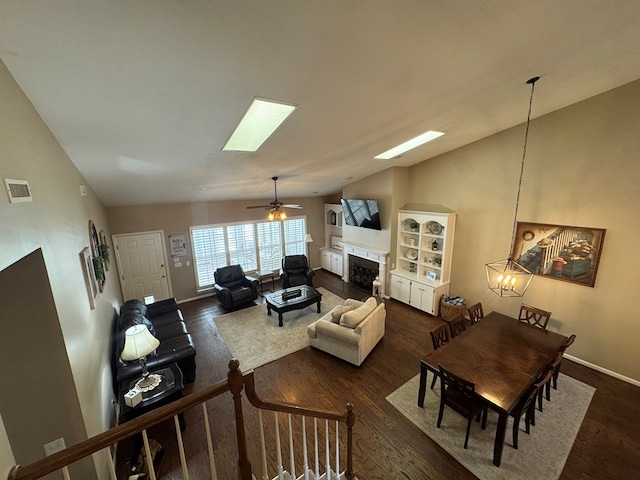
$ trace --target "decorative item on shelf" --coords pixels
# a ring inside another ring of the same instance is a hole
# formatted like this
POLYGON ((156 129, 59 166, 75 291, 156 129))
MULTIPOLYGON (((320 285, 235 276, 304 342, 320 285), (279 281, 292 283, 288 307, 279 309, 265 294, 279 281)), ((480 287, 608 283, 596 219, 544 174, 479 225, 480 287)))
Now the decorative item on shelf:
POLYGON ((426 274, 426 278, 429 280, 434 281, 437 279, 437 275, 436 273, 432 271, 428 271, 426 274))
POLYGON ((430 256, 427 256, 425 260, 427 264, 432 265, 434 262, 434 257, 430 256))
POLYGON ((436 266, 441 267, 442 263, 442 257, 438 256, 437 255, 434 259, 434 262, 436 266))
POLYGON ((408 249, 406 253, 406 257, 411 260, 417 260, 418 256, 418 251, 414 249, 408 249))
POLYGON ((437 240, 434 240, 432 243, 432 250, 434 251, 438 251, 439 247, 437 240))
POLYGON ((419 227, 418 223, 414 220, 410 220, 409 223, 409 227, 412 232, 417 232, 419 227))
MULTIPOLYGON (((507 259, 489 263, 485 265, 488 286, 493 292, 502 297, 522 297, 526 291, 533 277, 533 273, 515 261, 510 253, 507 259)), ((511 245, 514 245, 517 223, 517 218, 522 181, 523 177, 531 115, 532 106, 535 84, 539 79, 539 77, 534 77, 525 82, 531 86, 531 90, 528 111, 523 149, 521 161, 521 167, 517 191, 512 233, 511 245)))
POLYGON ((430 233, 436 235, 440 235, 442 232, 443 227, 440 223, 433 221, 431 223, 430 221, 429 229, 430 233))
POLYGON ((411 273, 415 273, 416 271, 416 265, 413 263, 409 263, 409 272, 411 273))
POLYGON ((414 238, 410 238, 412 239, 409 239, 409 243, 411 246, 415 246, 416 244, 416 240, 414 238))

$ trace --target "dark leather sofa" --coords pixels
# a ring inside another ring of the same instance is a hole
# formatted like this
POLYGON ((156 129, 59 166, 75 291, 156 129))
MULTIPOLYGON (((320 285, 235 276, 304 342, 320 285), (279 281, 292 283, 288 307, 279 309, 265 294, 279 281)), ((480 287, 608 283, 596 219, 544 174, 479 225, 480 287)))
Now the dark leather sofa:
POLYGON ((287 288, 301 285, 305 285, 313 286, 313 277, 315 273, 309 266, 307 257, 304 255, 289 255, 282 258, 282 267, 280 271, 280 276, 282 280, 282 288, 287 288))
POLYGON ((137 324, 144 324, 155 337, 160 341, 160 345, 155 352, 147 356, 147 364, 149 371, 164 367, 176 362, 183 373, 183 379, 187 384, 195 381, 196 369, 195 358, 196 352, 194 343, 188 331, 181 312, 177 305, 176 300, 172 298, 146 305, 139 300, 129 300, 122 305, 119 316, 114 323, 113 336, 113 371, 114 389, 117 393, 120 385, 125 381, 133 380, 141 376, 142 371, 139 361, 124 361, 120 357, 124 344, 126 330, 130 327, 137 324))
POLYGON ((246 276, 241 265, 232 265, 218 268, 214 273, 215 284, 214 286, 218 300, 225 309, 232 309, 237 307, 254 301, 258 296, 258 280, 253 277, 246 276))

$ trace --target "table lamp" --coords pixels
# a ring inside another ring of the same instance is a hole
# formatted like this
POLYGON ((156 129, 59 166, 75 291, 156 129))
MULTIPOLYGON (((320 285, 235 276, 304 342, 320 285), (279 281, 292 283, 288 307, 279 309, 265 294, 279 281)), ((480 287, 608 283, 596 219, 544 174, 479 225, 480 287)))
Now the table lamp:
POLYGON ((147 391, 152 389, 159 384, 161 379, 159 375, 149 375, 146 362, 146 356, 156 350, 160 343, 158 339, 153 336, 145 325, 139 324, 128 328, 125 333, 125 342, 124 347, 120 356, 122 360, 127 361, 139 360, 142 368, 142 378, 136 383, 136 387, 143 391, 147 391))

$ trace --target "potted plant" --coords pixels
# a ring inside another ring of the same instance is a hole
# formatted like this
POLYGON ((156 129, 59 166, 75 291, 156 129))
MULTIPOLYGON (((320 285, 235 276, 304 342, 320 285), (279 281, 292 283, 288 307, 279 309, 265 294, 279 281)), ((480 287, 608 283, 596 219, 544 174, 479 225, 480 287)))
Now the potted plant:
POLYGON ((93 260, 94 273, 96 277, 96 278, 101 284, 105 279, 105 274, 103 261, 102 257, 93 257, 92 262, 93 260))
POLYGON ((104 263, 108 263, 109 261, 110 256, 109 247, 106 243, 103 243, 99 245, 99 256, 103 261, 104 263))

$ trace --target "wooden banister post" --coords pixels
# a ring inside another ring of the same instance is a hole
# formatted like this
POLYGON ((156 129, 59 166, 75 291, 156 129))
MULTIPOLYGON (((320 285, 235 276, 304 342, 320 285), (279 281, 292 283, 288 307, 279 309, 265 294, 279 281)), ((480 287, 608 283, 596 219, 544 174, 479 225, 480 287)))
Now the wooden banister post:
POLYGON ((355 472, 353 472, 353 463, 352 459, 353 453, 353 446, 352 437, 353 427, 355 423, 355 415, 353 411, 353 406, 351 403, 347 403, 346 409, 347 439, 347 463, 346 468, 345 475, 348 480, 351 480, 355 478, 355 472))
MULTIPOLYGON (((239 361, 234 358, 229 363, 228 381, 234 404, 236 431, 238 450, 238 462, 241 480, 251 480, 252 476, 251 464, 248 458, 244 425, 242 403, 242 392, 244 385, 244 381, 239 366, 239 361)), ((249 375, 253 375, 252 371, 249 375)))

